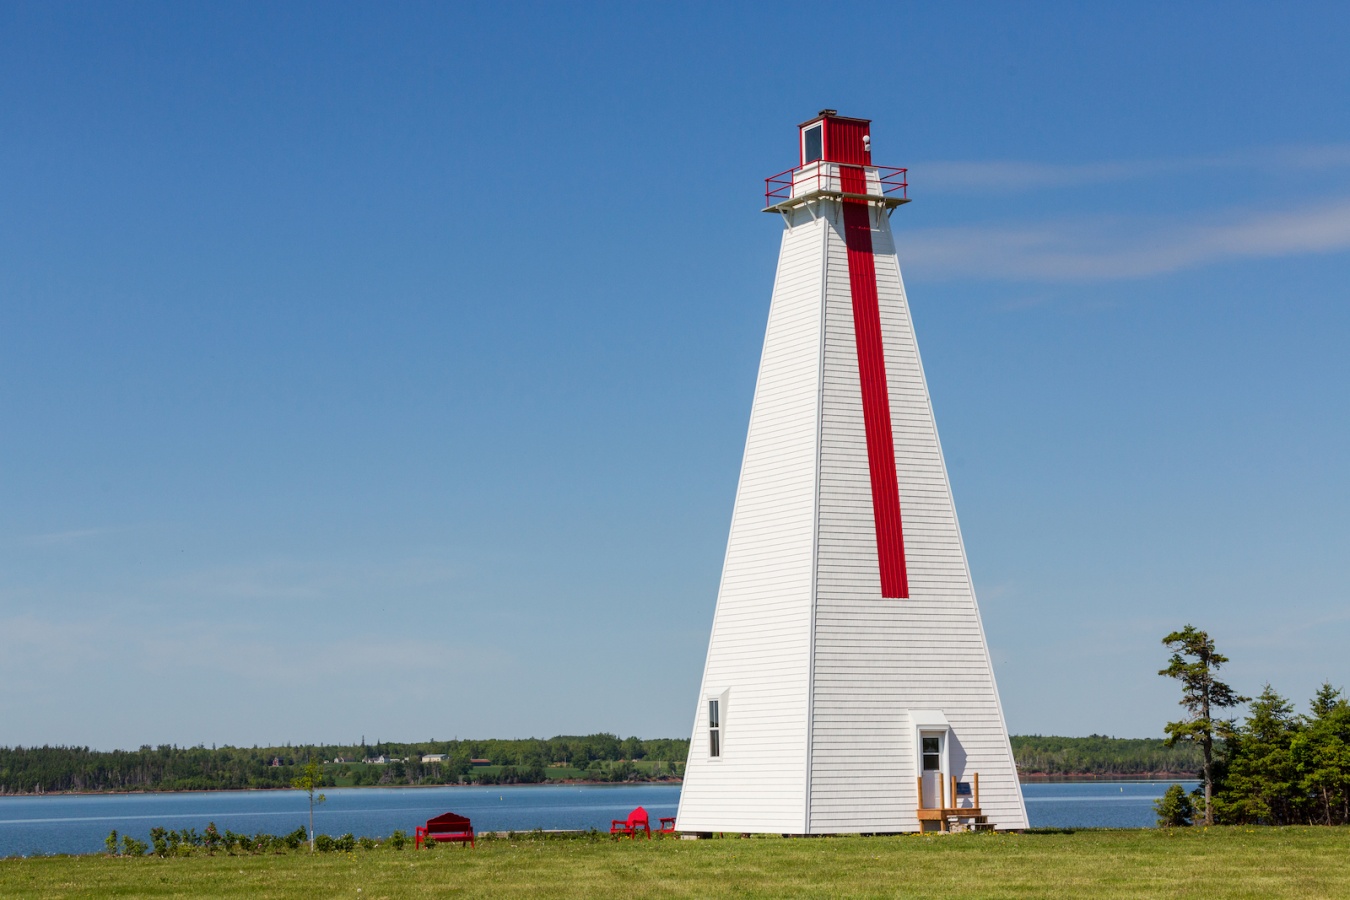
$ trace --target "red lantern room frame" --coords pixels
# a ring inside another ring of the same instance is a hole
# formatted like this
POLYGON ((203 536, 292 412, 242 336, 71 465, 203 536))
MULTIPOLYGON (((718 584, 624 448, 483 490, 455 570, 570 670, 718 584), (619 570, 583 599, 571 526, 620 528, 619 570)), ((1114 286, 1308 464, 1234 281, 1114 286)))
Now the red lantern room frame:
POLYGON ((778 211, 812 199, 829 197, 872 201, 890 209, 907 202, 907 168, 873 165, 871 156, 870 120, 839 116, 835 110, 822 110, 818 116, 799 125, 799 165, 766 178, 765 197, 766 211, 778 211))

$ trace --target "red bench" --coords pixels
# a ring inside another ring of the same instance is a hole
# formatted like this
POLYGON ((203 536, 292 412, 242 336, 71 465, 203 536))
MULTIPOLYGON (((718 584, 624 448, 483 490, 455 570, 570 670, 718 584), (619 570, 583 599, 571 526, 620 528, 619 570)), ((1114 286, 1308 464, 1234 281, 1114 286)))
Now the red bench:
POLYGON ((449 812, 428 820, 425 826, 417 826, 415 833, 415 848, 420 848, 426 841, 470 843, 471 848, 476 848, 474 831, 469 818, 449 812))
POLYGON ((612 820, 610 833, 617 837, 626 835, 632 838, 636 837, 639 829, 644 830, 649 840, 651 836, 648 812, 643 807, 639 806, 631 812, 626 820, 612 820))

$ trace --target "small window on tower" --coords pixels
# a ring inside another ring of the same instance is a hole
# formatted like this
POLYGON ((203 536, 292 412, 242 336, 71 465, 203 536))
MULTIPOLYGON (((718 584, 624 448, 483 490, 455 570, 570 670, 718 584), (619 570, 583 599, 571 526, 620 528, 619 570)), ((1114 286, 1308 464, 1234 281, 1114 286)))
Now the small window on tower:
POLYGON ((718 699, 710 699, 708 703, 709 713, 709 757, 720 757, 720 704, 718 699))
POLYGON ((823 126, 818 124, 804 131, 803 144, 803 164, 823 159, 823 126))
POLYGON ((926 771, 937 771, 940 767, 940 739, 935 737, 922 737, 923 763, 923 769, 926 771))

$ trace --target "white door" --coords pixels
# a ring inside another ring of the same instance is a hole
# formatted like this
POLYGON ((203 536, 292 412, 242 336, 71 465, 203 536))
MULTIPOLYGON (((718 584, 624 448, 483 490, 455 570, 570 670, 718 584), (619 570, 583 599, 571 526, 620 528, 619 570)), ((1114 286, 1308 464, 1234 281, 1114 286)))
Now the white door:
POLYGON ((944 757, 945 732, 922 732, 920 736, 921 744, 922 787, 921 808, 940 808, 942 804, 942 761, 944 757))

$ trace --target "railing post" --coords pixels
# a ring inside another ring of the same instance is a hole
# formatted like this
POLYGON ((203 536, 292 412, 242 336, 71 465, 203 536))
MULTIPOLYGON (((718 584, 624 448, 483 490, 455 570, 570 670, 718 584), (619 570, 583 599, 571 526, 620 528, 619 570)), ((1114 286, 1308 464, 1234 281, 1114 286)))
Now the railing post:
POLYGON ((916 778, 917 796, 917 809, 924 809, 923 788, 923 779, 921 775, 916 778))
POLYGON ((977 772, 973 774, 973 793, 974 805, 977 809, 980 808, 979 779, 979 773, 977 772))

